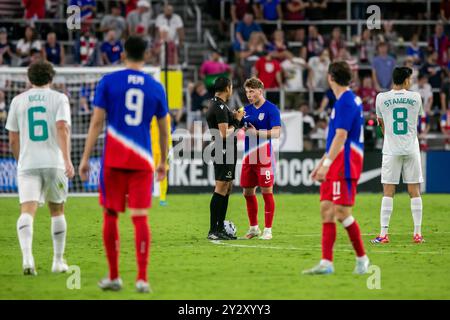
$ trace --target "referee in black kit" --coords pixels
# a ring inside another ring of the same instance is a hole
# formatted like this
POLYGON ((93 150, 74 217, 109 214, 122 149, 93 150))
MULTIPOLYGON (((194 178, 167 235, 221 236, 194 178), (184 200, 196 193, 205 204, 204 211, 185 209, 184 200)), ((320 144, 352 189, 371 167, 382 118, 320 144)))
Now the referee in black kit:
POLYGON ((210 204, 210 230, 207 238, 210 240, 236 240, 235 236, 227 234, 224 229, 224 222, 227 210, 229 197, 232 189, 232 184, 235 177, 235 169, 237 158, 237 139, 234 133, 240 127, 240 123, 244 115, 243 111, 231 111, 226 103, 232 95, 232 85, 231 80, 225 77, 220 77, 215 80, 214 87, 215 96, 210 100, 206 118, 213 140, 213 151, 215 179, 215 189, 210 204))

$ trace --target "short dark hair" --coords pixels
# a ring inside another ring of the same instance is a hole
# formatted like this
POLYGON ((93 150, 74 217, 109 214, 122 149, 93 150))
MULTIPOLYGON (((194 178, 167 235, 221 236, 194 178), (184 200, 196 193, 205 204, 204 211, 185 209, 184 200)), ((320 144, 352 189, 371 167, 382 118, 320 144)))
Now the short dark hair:
POLYGON ((38 86, 43 86, 48 84, 52 82, 53 78, 55 75, 55 71, 53 67, 49 62, 45 61, 38 61, 31 64, 28 69, 27 73, 29 80, 33 85, 38 86))
POLYGON ((124 45, 125 51, 128 59, 136 62, 140 62, 144 60, 144 58, 145 52, 147 48, 147 44, 145 40, 141 37, 135 36, 130 36, 126 41, 124 45))
POLYGON ((231 81, 229 78, 225 77, 219 77, 215 80, 214 85, 214 92, 216 93, 225 92, 227 88, 231 86, 231 81))
POLYGON ((405 81, 407 79, 412 75, 412 69, 408 67, 396 67, 393 72, 392 79, 393 77, 393 83, 396 85, 402 85, 405 81))
POLYGON ((350 68, 347 62, 343 61, 338 61, 330 64, 328 69, 328 73, 331 77, 338 85, 343 86, 347 86, 350 84, 352 77, 352 73, 350 68))

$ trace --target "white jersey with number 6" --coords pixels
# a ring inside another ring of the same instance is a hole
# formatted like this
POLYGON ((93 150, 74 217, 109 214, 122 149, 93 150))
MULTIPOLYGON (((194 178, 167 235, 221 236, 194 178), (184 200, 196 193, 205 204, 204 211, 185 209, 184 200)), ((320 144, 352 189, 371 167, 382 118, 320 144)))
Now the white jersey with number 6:
POLYGON ((33 88, 22 93, 14 98, 11 103, 6 126, 6 129, 13 132, 19 132, 20 140, 20 152, 18 166, 19 173, 25 170, 48 168, 65 169, 62 153, 58 145, 56 123, 58 121, 65 121, 71 126, 70 106, 67 96, 49 88, 33 88))
POLYGON ((376 99, 376 109, 377 117, 383 119, 384 125, 384 135, 383 154, 388 155, 405 155, 418 154, 420 151, 417 133, 417 124, 419 115, 423 115, 422 99, 419 93, 410 91, 404 89, 402 90, 392 90, 387 92, 379 93, 376 99))

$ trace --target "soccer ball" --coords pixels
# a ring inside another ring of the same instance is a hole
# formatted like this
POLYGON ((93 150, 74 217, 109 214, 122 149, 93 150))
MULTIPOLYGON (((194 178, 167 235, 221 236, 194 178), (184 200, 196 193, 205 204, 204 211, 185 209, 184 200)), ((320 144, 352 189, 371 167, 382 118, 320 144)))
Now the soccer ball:
POLYGON ((231 221, 224 221, 224 227, 225 231, 227 234, 232 236, 236 236, 237 230, 237 229, 233 222, 231 221))

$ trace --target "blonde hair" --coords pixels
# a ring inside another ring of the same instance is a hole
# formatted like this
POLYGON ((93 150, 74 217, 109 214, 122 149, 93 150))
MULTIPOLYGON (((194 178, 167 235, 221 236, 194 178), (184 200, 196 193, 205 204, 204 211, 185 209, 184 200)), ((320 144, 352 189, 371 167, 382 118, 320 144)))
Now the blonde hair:
POLYGON ((247 79, 244 84, 244 88, 259 89, 264 89, 264 85, 262 81, 259 79, 255 77, 254 77, 247 79))

